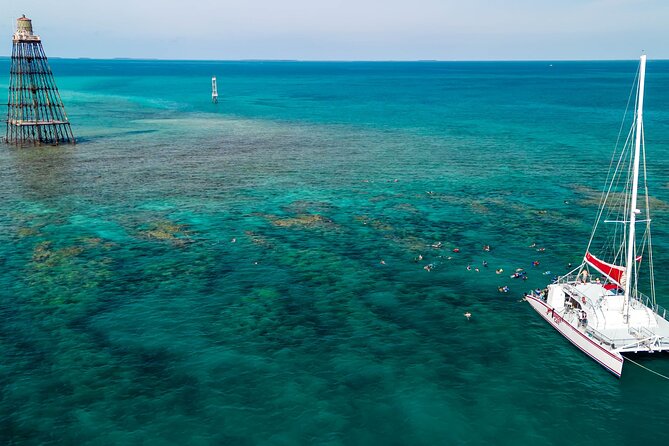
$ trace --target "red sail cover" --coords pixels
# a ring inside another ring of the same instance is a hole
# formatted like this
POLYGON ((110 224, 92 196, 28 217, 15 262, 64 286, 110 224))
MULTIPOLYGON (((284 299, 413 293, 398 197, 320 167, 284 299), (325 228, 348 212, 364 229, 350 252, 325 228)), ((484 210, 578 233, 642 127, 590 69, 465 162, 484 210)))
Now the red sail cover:
POLYGON ((585 255, 585 261, 589 264, 608 277, 611 281, 620 286, 623 287, 622 283, 625 271, 625 267, 610 264, 599 259, 588 252, 585 255))

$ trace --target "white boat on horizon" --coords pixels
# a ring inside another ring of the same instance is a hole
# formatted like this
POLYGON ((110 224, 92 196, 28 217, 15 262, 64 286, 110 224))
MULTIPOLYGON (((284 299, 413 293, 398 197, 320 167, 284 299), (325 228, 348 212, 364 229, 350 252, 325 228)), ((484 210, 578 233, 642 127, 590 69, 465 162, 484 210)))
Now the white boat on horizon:
POLYGON ((641 55, 636 92, 634 120, 619 150, 616 146, 610 167, 607 184, 602 194, 596 221, 581 265, 556 280, 540 293, 526 294, 526 301, 552 326, 573 344, 617 377, 621 376, 626 353, 649 353, 669 351, 669 313, 656 303, 650 225, 650 204, 652 200, 648 192, 643 123, 643 108, 646 56, 641 55), (644 226, 643 234, 637 235, 637 225, 644 226), (650 295, 642 294, 638 285, 650 295), (638 203, 642 204, 643 211, 638 208, 638 203))

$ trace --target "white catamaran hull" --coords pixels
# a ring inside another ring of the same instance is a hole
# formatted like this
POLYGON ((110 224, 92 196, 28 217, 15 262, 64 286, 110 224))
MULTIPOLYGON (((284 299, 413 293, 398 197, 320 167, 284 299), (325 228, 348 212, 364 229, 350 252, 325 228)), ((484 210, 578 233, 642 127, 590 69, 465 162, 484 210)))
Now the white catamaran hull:
POLYGON ((588 336, 582 329, 574 326, 562 317, 548 305, 540 299, 533 296, 526 296, 526 299, 534 309, 560 333, 573 344, 590 357, 606 369, 617 377, 621 376, 624 358, 620 353, 608 350, 606 346, 602 345, 596 340, 588 336))

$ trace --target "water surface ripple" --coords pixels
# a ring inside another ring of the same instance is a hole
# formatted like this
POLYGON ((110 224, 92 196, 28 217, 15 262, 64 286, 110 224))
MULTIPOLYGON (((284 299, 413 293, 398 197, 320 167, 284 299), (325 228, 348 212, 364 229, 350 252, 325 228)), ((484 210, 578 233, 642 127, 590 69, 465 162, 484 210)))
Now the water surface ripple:
MULTIPOLYGON (((232 445, 635 444, 666 442, 669 384, 630 364, 618 381, 549 329, 521 298, 523 291, 540 286, 582 256, 635 69, 634 62, 472 63, 369 63, 82 61, 51 61, 79 144, 70 148, 0 149, 0 439, 3 444, 228 444, 232 445), (209 103, 209 77, 218 76, 220 103, 209 103), (529 271, 527 283, 509 279, 510 272, 521 267, 529 271)), ((655 213, 656 262, 669 261, 669 181, 669 62, 648 63, 646 127, 652 192, 662 206, 655 213)), ((658 301, 668 307, 669 278, 658 274, 658 301)), ((669 374, 669 359, 641 358, 645 365, 669 374)), ((0 59, 0 91, 7 88, 8 59, 0 59)))

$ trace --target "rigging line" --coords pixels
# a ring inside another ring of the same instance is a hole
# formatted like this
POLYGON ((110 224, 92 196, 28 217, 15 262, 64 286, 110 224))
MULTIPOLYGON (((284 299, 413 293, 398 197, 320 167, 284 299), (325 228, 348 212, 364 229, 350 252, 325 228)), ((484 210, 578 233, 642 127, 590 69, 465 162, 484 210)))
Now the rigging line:
MULTIPOLYGON (((613 193, 614 207, 611 207, 611 214, 616 213, 616 215, 626 217, 628 214, 628 208, 627 200, 623 199, 629 194, 631 173, 629 166, 626 175, 620 174, 615 184, 615 189, 619 190, 613 193)), ((615 227, 616 231, 611 240, 611 247, 616 248, 614 260, 616 262, 624 257, 626 244, 624 242, 626 238, 628 227, 626 225, 619 227, 615 227)), ((627 153, 631 156, 630 146, 628 144, 630 136, 629 135, 622 153, 627 153)), ((623 157, 626 162, 628 157, 623 157)))
POLYGON ((625 361, 629 361, 638 366, 658 376, 667 380, 669 380, 669 376, 664 375, 647 367, 642 365, 635 361, 627 357, 625 357, 625 361))
POLYGON ((635 292, 639 292, 638 291, 639 278, 642 272, 642 267, 643 257, 645 254, 645 248, 647 241, 647 231, 644 231, 644 233, 640 243, 639 244, 635 243, 635 258, 640 257, 642 258, 638 261, 635 260, 634 264, 634 272, 633 270, 634 278, 634 286, 635 292))
MULTIPOLYGON (((609 169, 606 180, 605 185, 608 184, 608 181, 611 176, 611 169, 613 165, 613 161, 617 152, 619 145, 620 139, 625 123, 625 119, 627 116, 629 108, 632 98, 634 92, 639 90, 634 88, 637 86, 637 81, 640 71, 640 65, 639 65, 635 74, 635 77, 631 87, 627 102, 625 110, 623 114, 623 118, 620 125, 619 130, 614 148, 613 155, 610 162, 609 169)), ((600 207, 607 194, 604 189, 600 198, 600 207)), ((624 150, 626 144, 624 145, 622 150, 624 150)), ((615 171, 613 175, 615 176, 615 171)), ((629 134, 628 137, 629 140, 629 134)))
MULTIPOLYGON (((633 135, 634 127, 634 121, 628 133, 624 144, 618 156, 618 160, 613 174, 611 174, 612 167, 617 154, 617 146, 611 159, 609 170, 605 184, 608 188, 605 186, 600 198, 599 209, 587 247, 585 252, 589 252, 600 221, 606 209, 606 204, 614 186, 619 187, 621 179, 618 173, 626 158, 625 154, 627 153, 628 144, 631 144, 631 139, 633 135)), ((613 212, 609 209, 609 213, 613 212)), ((625 118, 622 125, 624 125, 625 118)))
POLYGON ((648 242, 649 268, 651 292, 651 297, 653 304, 656 304, 656 298, 654 280, 654 270, 653 257, 650 216, 650 200, 648 188, 648 184, 646 162, 645 139, 645 132, 642 121, 641 129, 642 139, 641 137, 642 147, 644 182, 645 191, 646 217, 648 220, 646 227, 648 242))

